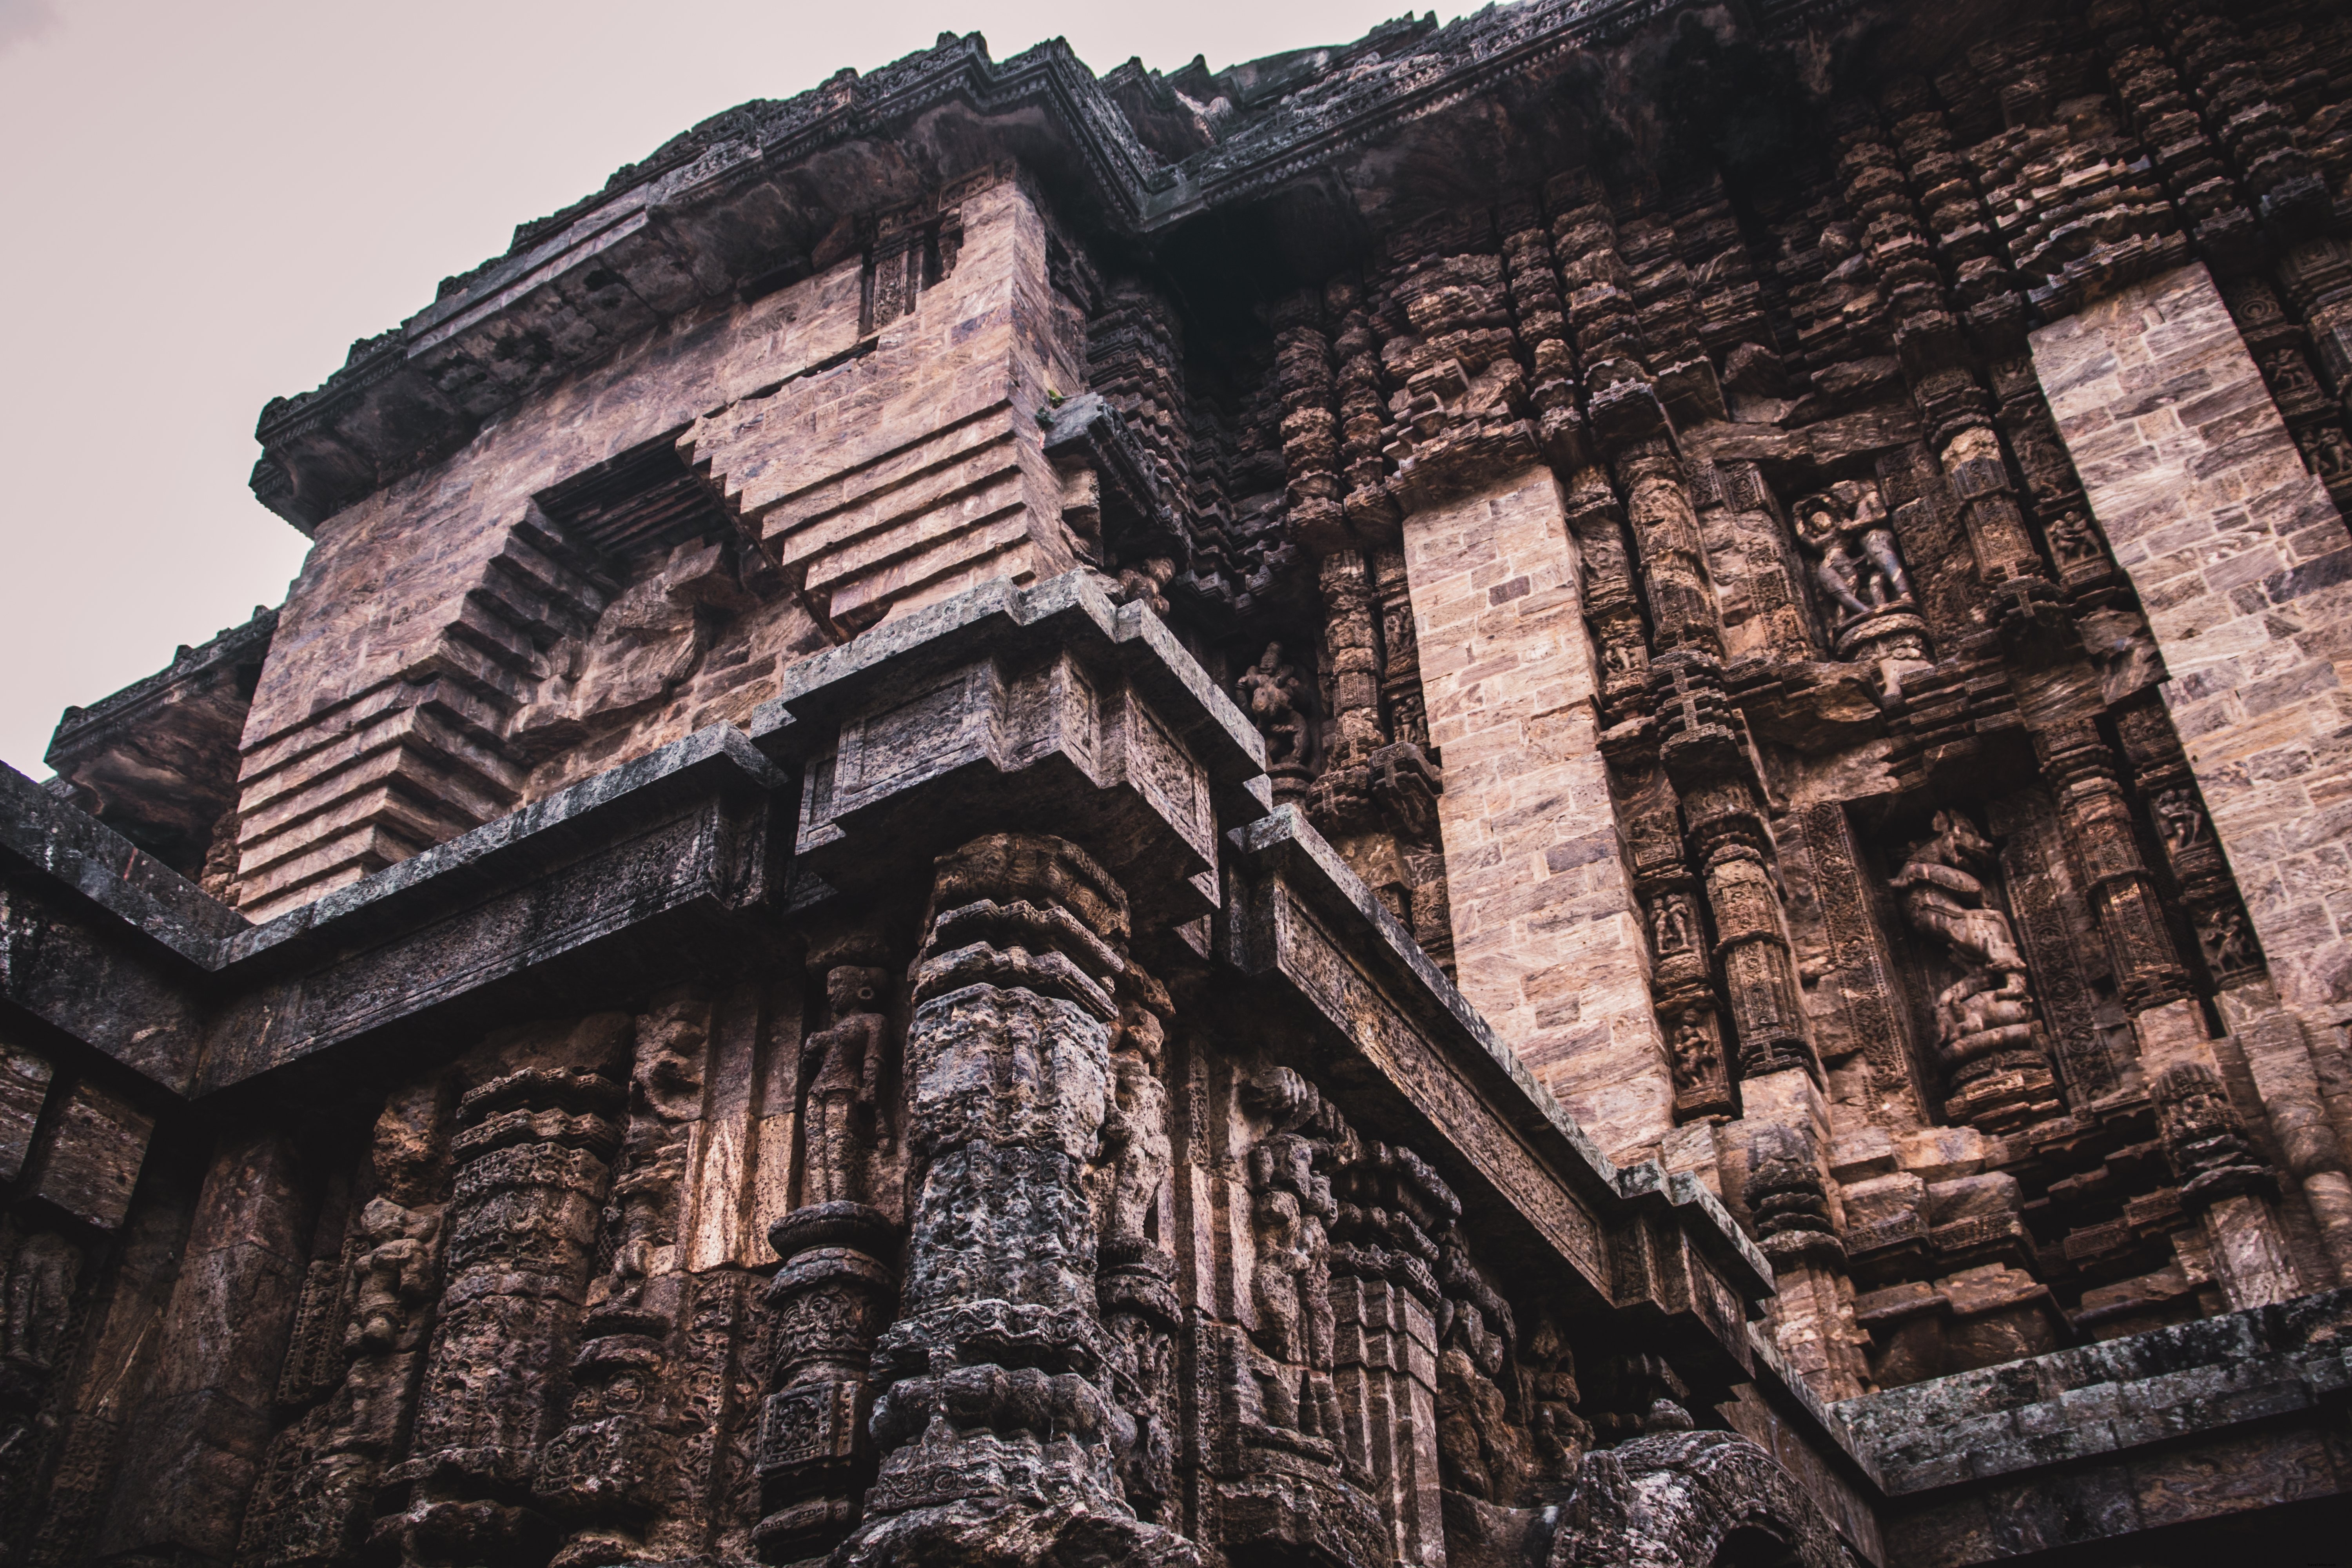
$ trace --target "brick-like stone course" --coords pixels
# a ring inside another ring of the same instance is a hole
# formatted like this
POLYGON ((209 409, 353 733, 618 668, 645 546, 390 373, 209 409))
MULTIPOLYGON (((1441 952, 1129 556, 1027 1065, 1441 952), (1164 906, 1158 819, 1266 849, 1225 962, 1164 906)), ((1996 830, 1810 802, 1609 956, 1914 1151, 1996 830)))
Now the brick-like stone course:
POLYGON ((493 425, 443 465, 387 486, 328 521, 290 595, 242 738, 237 902, 258 919, 278 915, 535 799, 715 721, 740 721, 772 693, 779 668, 856 630, 997 577, 1024 584, 1072 565, 1059 518, 1059 488, 1033 416, 1049 387, 1080 384, 1045 281, 1044 218, 1016 181, 975 179, 959 195, 962 241, 954 268, 898 319, 868 332, 856 257, 764 298, 680 321, 493 425), (678 451, 782 560, 787 584, 719 627, 675 689, 601 714, 593 689, 577 693, 590 721, 520 736, 513 721, 563 675, 566 597, 574 618, 601 607, 578 573, 535 544, 525 525, 536 493, 681 426, 678 451))
POLYGON ((2169 677, 2163 692, 2284 1002, 2338 1020, 2352 1010, 2352 894, 2345 886, 2352 829, 2352 536, 2321 482, 2310 473, 2211 278, 2199 263, 2135 286, 2032 333, 2033 362, 2095 514, 2140 597, 2169 677))
POLYGON ((1596 660, 1581 616, 1574 554, 1557 479, 1536 468, 1406 519, 1403 537, 1431 736, 1443 756, 1445 787, 1439 800, 1460 989, 1613 1158, 1650 1155, 1672 1124, 1670 1077, 1647 988, 1648 958, 1638 907, 1621 850, 1598 733, 1596 660))

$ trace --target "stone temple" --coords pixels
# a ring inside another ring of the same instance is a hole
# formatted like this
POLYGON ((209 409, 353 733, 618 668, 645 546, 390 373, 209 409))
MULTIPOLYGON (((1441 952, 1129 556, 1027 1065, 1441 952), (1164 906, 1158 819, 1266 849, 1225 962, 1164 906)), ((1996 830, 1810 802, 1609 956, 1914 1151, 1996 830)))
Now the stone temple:
POLYGON ((1929 1568, 2340 1563, 2352 1526, 2352 15, 2317 0, 1531 0, 1229 68, 1094 72, 1056 41, 999 62, 977 35, 704 121, 549 218, 260 422, 253 490, 315 543, 288 599, 59 724, 47 784, 0 775, 0 1563, 190 1568, 1105 1565, 1224 1568, 1929 1568))

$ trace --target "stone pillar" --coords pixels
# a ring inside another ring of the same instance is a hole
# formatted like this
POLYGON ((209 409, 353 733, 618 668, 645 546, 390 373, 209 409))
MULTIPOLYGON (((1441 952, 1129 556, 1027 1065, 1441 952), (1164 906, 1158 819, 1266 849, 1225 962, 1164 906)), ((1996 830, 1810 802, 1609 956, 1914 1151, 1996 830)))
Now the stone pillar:
POLYGON ((386 1473, 397 1507, 373 1527, 371 1552, 389 1562, 542 1561, 559 1543, 555 1522, 540 1510, 511 1500, 530 1496, 570 1369, 614 1154, 621 1141, 625 1089, 610 1076, 564 1068, 530 1068, 492 1079, 461 1098, 451 1151, 457 1166, 448 1211, 447 1278, 424 1373, 409 1458, 386 1473))
POLYGON ((1097 1306, 1096 1213, 1087 1178, 1113 1099, 1112 1057, 1129 920, 1126 894, 1095 861, 1065 839, 1001 833, 940 858, 916 979, 906 1056, 909 1150, 922 1161, 899 1317, 880 1337, 872 1363, 880 1384, 871 1431, 882 1458, 847 1558, 860 1563, 946 1561, 1007 1510, 1020 1508, 1073 1554, 1139 1562, 1189 1560, 1192 1549, 1180 1536, 1138 1521, 1121 1492, 1118 1459, 1135 1434, 1133 1417, 1115 1404, 1109 1370, 1119 1357, 1097 1306))
POLYGON ((305 1205, 292 1143, 274 1132, 226 1136, 207 1172, 163 1327, 159 1372, 129 1438, 111 1509, 100 1530, 96 1555, 226 1562, 237 1544, 245 1500, 260 1471, 270 1432, 274 1376, 292 1329, 305 1270, 300 1239, 305 1205))
POLYGON ((1549 471, 1531 468, 1457 500, 1413 510, 1404 521, 1404 545, 1431 739, 1445 759, 1447 786, 1438 800, 1458 978, 1463 993, 1605 1149, 1621 1152, 1654 1143, 1673 1126, 1673 1089, 1664 1044, 1652 1011, 1641 912, 1621 850, 1599 739, 1599 672, 1582 618, 1562 491, 1549 471))
POLYGON ((2043 775, 2055 795, 2065 835, 2107 950, 2123 1006, 2135 1016, 2180 1001, 2189 994, 2189 976, 2175 949, 2152 879, 2141 857, 2131 812, 2117 777, 2118 761, 2088 719, 2038 727, 2032 735, 2043 775))
POLYGON ((2175 1173, 2183 1207, 2200 1217, 2213 1272, 2230 1307, 2234 1310, 2286 1300, 2303 1292, 2272 1206, 2276 1189, 2275 1174, 2252 1149, 2244 1124, 2215 1070, 2200 1063, 2183 1062, 2165 1069, 2154 1084, 2165 1153, 2175 1173))
POLYGON ((1748 760, 1723 689, 1721 663, 1706 652, 1686 647, 1661 654, 1652 666, 1661 760, 1681 795, 1691 844, 1715 918, 1717 940, 1743 1079, 1808 1064, 1811 1057, 1802 1003, 1778 890, 1767 861, 1771 843, 1748 760))
POLYGON ((2284 1004, 2326 1025, 2352 1013, 2352 929, 2313 889, 2331 885, 2333 847, 2352 834, 2352 804, 2338 799, 2343 769, 2331 759, 2352 652, 2312 640, 2304 630, 2352 616, 2352 538, 2321 481, 2310 474, 2205 268, 2193 264, 2127 289, 2032 333, 2033 363, 2095 515, 2139 596, 2169 677, 2161 692, 2284 1004))

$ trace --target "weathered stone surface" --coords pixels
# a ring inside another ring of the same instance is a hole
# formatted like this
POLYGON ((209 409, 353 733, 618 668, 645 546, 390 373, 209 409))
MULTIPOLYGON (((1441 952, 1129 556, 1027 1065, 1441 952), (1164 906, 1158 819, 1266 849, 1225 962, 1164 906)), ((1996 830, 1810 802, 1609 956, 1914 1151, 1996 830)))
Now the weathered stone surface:
POLYGON ((1728 1565, 2170 1560, 2342 1515, 2340 1284, 2352 1258, 2352 1069, 2345 1062, 2341 503, 2352 494, 2352 161, 2344 28, 2306 2, 2017 8, 1532 1, 1230 68, 1089 72, 1058 42, 998 63, 975 35, 704 122, 461 278, 314 392, 264 410, 256 492, 316 541, 289 600, 59 725, 52 782, 0 781, 0 1559, 249 1568, 1135 1563, 1728 1565))

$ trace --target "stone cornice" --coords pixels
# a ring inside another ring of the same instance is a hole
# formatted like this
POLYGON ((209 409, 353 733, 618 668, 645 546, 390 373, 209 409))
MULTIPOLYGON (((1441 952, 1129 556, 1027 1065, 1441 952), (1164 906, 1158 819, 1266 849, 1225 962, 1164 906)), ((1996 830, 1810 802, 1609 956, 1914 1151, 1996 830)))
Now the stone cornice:
POLYGON ((1172 163, 1150 151, 1089 68, 1059 38, 996 62, 977 34, 950 40, 860 78, 846 72, 788 101, 750 104, 704 122, 573 207, 520 228, 510 252, 444 286, 444 296, 394 330, 355 345, 347 364, 314 391, 269 404, 256 432, 265 452, 251 480, 257 496, 305 533, 365 494, 461 447, 487 418, 667 321, 789 275, 842 216, 864 219, 919 195, 907 184, 950 181, 989 158, 1008 156, 1048 174, 1091 224, 1147 246, 1201 215, 1252 202, 1486 93, 1558 72, 1570 55, 1612 43, 1691 5, 1690 0, 1527 0, 1439 27, 1392 23, 1354 45, 1306 53, 1313 68, 1286 70, 1277 90, 1257 100, 1227 74, 1244 100, 1214 143, 1172 163))

